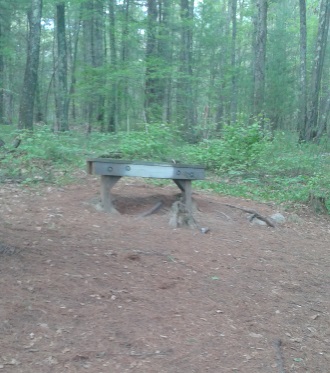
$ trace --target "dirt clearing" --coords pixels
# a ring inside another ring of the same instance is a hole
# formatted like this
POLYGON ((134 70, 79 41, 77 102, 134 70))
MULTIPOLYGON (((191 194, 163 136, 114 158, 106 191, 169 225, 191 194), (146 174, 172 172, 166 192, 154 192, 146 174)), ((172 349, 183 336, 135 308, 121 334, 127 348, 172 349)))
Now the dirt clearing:
POLYGON ((36 190, 8 185, 0 185, 0 372, 49 373, 81 372, 100 373, 165 373, 238 372, 247 373, 330 372, 330 219, 304 213, 294 214, 282 212, 287 221, 275 228, 251 224, 245 212, 225 205, 229 204, 253 210, 266 217, 278 211, 276 206, 200 192, 194 194, 197 210, 194 215, 199 225, 210 229, 206 234, 197 229, 173 229, 168 226, 170 206, 177 200, 178 189, 174 186, 155 186, 147 184, 142 180, 123 178, 115 187, 116 206, 122 215, 109 215, 94 208, 99 192, 99 178, 83 176, 80 183, 61 188, 51 187, 36 190), (138 216, 160 201, 164 204, 157 212, 144 218, 138 216))

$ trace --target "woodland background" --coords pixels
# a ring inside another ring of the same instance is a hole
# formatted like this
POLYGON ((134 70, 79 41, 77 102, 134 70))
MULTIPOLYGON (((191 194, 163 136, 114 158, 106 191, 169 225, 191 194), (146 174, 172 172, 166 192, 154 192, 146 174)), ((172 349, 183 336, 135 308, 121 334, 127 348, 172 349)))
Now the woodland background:
POLYGON ((3 123, 19 122, 21 128, 31 128, 32 123, 26 111, 31 111, 35 103, 34 121, 56 124, 56 129, 67 130, 70 124, 88 123, 104 131, 140 128, 143 123, 171 123, 181 127, 188 139, 196 139, 202 131, 221 128, 222 123, 236 122, 238 115, 266 117, 271 130, 282 129, 299 130, 304 139, 319 138, 326 132, 330 101, 330 93, 328 88, 330 60, 327 48, 330 6, 328 1, 282 0, 206 0, 199 2, 188 0, 150 0, 146 1, 90 0, 56 1, 49 0, 9 1, 1 0, 0 35, 0 85, 1 89, 0 118, 3 123))
POLYGON ((231 193, 234 179, 234 193, 284 199, 304 201, 312 189, 327 197, 329 190, 329 173, 330 51, 327 47, 330 17, 330 2, 326 0, 144 0, 75 0, 69 1, 39 0, 0 0, 0 121, 5 153, 1 161, 0 178, 25 181, 47 180, 55 175, 51 167, 41 167, 40 159, 54 162, 68 168, 69 161, 79 163, 87 155, 115 152, 125 157, 153 160, 179 159, 185 161, 202 163, 219 178, 212 188, 231 193), (18 134, 23 140, 19 153, 8 148, 8 141, 18 134))

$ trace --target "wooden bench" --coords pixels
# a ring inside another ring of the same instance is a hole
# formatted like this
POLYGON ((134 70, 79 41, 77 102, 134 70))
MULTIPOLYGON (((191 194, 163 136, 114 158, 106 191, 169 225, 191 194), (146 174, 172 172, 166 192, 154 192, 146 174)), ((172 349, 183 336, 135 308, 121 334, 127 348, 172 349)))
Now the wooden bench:
POLYGON ((189 165, 177 163, 158 163, 138 161, 121 160, 106 158, 95 158, 87 160, 87 169, 89 174, 101 175, 101 200, 105 211, 110 212, 117 212, 112 202, 111 190, 120 178, 124 176, 131 177, 153 178, 166 179, 172 179, 182 192, 183 196, 183 202, 188 210, 191 211, 192 203, 192 188, 191 184, 192 180, 201 180, 205 178, 204 167, 195 165, 189 165))

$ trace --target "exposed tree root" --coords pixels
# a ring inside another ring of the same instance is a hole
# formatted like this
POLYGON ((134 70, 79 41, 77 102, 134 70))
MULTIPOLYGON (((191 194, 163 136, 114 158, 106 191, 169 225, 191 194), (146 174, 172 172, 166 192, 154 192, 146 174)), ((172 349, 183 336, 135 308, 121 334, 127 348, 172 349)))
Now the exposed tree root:
POLYGON ((153 207, 146 211, 140 214, 139 217, 145 217, 150 215, 154 213, 160 209, 163 204, 163 203, 164 202, 160 201, 156 203, 153 207))
POLYGON ((250 221, 254 218, 256 218, 263 221, 269 226, 275 228, 275 226, 273 222, 269 219, 268 218, 261 215, 257 212, 253 210, 242 208, 233 205, 227 204, 223 204, 226 206, 233 208, 235 208, 247 213, 252 214, 252 218, 251 216, 250 221))

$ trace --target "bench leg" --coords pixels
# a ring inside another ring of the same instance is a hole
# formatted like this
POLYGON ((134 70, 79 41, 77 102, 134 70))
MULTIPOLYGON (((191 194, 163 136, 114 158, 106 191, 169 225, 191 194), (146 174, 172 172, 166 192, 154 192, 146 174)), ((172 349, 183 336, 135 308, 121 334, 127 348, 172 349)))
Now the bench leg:
POLYGON ((112 203, 111 190, 112 188, 117 182, 121 177, 117 176, 101 175, 101 199, 104 211, 112 213, 118 213, 118 211, 117 211, 112 203))
POLYGON ((185 205, 188 211, 192 212, 192 191, 191 180, 183 180, 173 179, 173 180, 177 185, 183 193, 183 202, 185 205))

